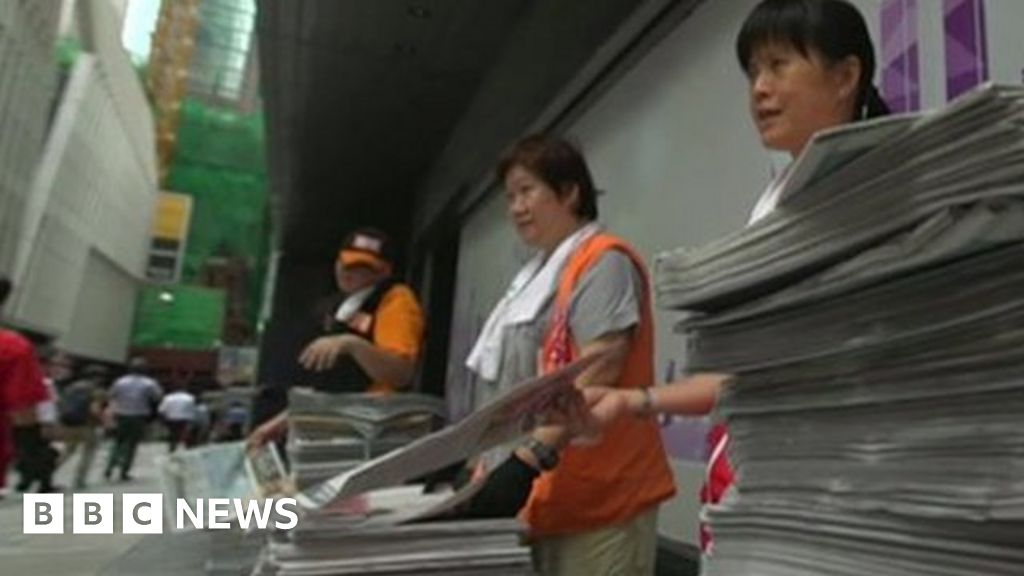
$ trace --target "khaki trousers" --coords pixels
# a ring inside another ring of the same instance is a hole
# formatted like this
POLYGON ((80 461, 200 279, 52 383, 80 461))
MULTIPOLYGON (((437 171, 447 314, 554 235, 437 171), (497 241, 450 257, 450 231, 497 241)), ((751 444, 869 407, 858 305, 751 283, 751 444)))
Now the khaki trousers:
POLYGON ((541 538, 533 541, 533 563, 541 576, 654 576, 657 547, 657 524, 658 506, 625 523, 578 534, 541 538))
POLYGON ((85 426, 64 428, 62 435, 65 442, 65 451, 62 457, 62 462, 67 460, 81 448, 82 453, 77 463, 74 478, 74 488, 81 488, 85 486, 88 479, 88 475, 98 446, 99 440, 94 426, 89 425, 85 426))

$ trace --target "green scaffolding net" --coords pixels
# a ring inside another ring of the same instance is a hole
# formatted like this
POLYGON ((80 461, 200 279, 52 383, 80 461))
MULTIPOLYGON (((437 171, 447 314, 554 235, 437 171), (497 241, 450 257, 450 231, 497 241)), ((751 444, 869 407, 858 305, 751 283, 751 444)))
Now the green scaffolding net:
POLYGON ((136 310, 133 344, 138 347, 168 347, 190 349, 201 349, 212 348, 220 345, 225 309, 225 293, 221 290, 192 286, 175 286, 171 287, 147 286, 142 289, 136 310))
POLYGON ((191 195, 194 200, 192 217, 181 281, 188 283, 201 281, 206 263, 213 257, 244 259, 247 266, 247 314, 254 321, 260 302, 270 234, 263 119, 261 114, 244 115, 207 106, 187 99, 182 106, 177 150, 165 186, 169 190, 191 195))
MULTIPOLYGON (((176 151, 164 186, 166 190, 189 195, 194 199, 180 282, 185 285, 209 285, 212 264, 230 262, 232 270, 240 275, 243 286, 227 294, 227 314, 237 321, 228 323, 235 326, 240 317, 251 329, 255 327, 261 303, 269 249, 270 231, 268 188, 264 147, 265 131, 262 113, 244 114, 187 98, 182 104, 176 151)), ((150 336, 165 331, 170 334, 164 339, 176 346, 174 323, 161 327, 168 319, 162 316, 150 316, 137 323, 135 346, 143 346, 140 340, 149 341, 150 336)), ((198 302, 196 311, 187 308, 193 304, 182 303, 182 312, 191 318, 214 310, 198 302)))

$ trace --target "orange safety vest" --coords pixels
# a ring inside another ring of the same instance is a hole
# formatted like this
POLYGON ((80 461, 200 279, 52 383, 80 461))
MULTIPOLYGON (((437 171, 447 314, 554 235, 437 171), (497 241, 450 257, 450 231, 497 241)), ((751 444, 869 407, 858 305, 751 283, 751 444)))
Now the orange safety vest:
MULTIPOLYGON (((562 452, 560 464, 555 470, 541 474, 535 481, 522 515, 534 536, 544 536, 580 533, 629 521, 675 495, 675 483, 667 461, 658 426, 653 418, 626 417, 611 425, 596 444, 569 447, 562 452)), ((543 370, 548 372, 566 364, 578 355, 578 347, 570 332, 568 317, 573 291, 585 274, 608 250, 617 250, 627 254, 641 273, 644 289, 640 304, 640 320, 633 333, 630 351, 618 387, 651 386, 654 382, 654 341, 649 280, 642 259, 622 240, 606 234, 598 234, 581 245, 565 265, 556 296, 554 314, 543 345, 543 370)))

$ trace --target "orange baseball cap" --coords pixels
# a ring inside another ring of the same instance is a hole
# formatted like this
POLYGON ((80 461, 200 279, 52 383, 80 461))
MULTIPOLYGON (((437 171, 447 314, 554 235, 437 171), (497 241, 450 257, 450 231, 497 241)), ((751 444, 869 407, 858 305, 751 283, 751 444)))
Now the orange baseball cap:
POLYGON ((360 265, 365 265, 381 271, 389 270, 392 264, 391 247, 390 239, 381 231, 370 228, 361 228, 349 234, 338 253, 338 260, 344 267, 360 265))

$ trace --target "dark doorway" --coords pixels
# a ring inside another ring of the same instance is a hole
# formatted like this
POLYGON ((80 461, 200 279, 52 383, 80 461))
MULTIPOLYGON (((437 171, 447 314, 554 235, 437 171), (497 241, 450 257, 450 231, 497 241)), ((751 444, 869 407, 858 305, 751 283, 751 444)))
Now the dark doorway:
POLYGON ((427 331, 420 376, 420 388, 422 392, 443 397, 445 393, 451 325, 454 310, 455 288, 459 256, 460 226, 454 210, 448 210, 425 235, 425 241, 421 242, 423 249, 418 251, 412 282, 419 288, 424 303, 427 320, 427 331))

